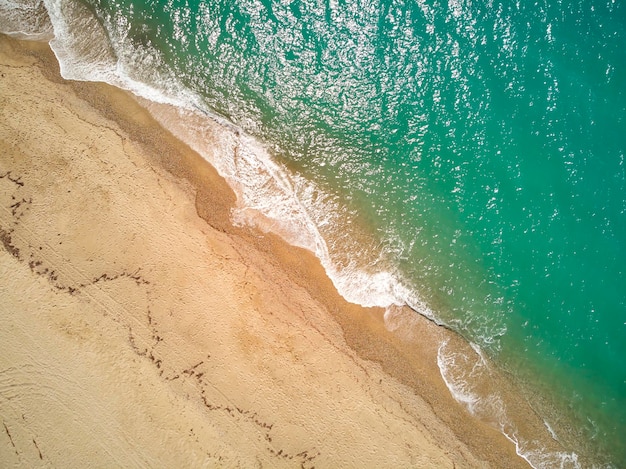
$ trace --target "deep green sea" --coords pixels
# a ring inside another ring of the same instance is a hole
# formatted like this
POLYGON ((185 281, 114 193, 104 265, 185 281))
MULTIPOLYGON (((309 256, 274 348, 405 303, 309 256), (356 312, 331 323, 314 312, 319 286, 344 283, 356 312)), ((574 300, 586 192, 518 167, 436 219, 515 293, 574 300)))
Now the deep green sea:
MULTIPOLYGON (((626 5, 618 0, 498 2, 415 0, 45 0, 38 6, 0 0, 1 29, 34 33, 51 39, 65 78, 108 81, 157 102, 174 104, 181 118, 175 125, 210 160, 238 191, 239 203, 233 219, 272 228, 292 242, 315 251, 344 297, 368 305, 407 304, 417 311, 458 331, 513 378, 563 447, 562 454, 539 455, 526 436, 508 435, 518 443, 518 451, 536 467, 626 466, 626 29, 626 5), (223 127, 223 134, 212 132, 203 151, 202 119, 223 127)), ((442 355, 440 363, 444 377, 451 362, 442 355)), ((471 382, 450 391, 471 390, 471 382)))

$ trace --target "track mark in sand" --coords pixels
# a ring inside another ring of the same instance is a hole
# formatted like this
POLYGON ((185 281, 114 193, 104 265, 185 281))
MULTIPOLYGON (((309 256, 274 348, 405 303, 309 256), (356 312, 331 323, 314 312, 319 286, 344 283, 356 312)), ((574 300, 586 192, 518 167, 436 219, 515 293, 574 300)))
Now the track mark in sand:
POLYGON ((19 455, 19 453, 17 449, 11 434, 5 422, 3 422, 3 425, 6 433, 15 451, 16 455, 20 456, 19 455))
MULTIPOLYGON (((299 460, 301 469, 314 469, 313 460, 321 454, 317 449, 306 450, 296 454, 292 454, 282 449, 275 449, 273 446, 273 441, 270 433, 275 425, 263 421, 256 412, 244 409, 236 405, 218 405, 210 403, 205 394, 205 389, 201 389, 201 395, 202 401, 206 408, 211 411, 222 411, 229 415, 230 417, 244 419, 260 428, 267 443, 265 449, 274 456, 287 460, 299 460)), ((202 373, 195 375, 197 380, 201 382, 202 373)))
POLYGON ((24 186, 24 182, 22 181, 20 176, 16 177, 13 177, 11 171, 7 171, 3 174, 0 174, 0 179, 2 179, 6 178, 17 186, 22 187, 24 186))
POLYGON ((64 291, 72 295, 78 294, 81 289, 100 283, 104 283, 126 278, 135 282, 137 286, 145 286, 151 283, 141 273, 141 267, 134 270, 126 269, 113 273, 105 272, 96 277, 88 278, 80 271, 75 271, 62 263, 54 262, 53 258, 63 259, 54 247, 48 244, 44 243, 49 252, 43 251, 44 246, 36 247, 37 235, 24 226, 25 233, 20 236, 16 231, 17 227, 21 226, 20 222, 22 218, 31 208, 33 204, 33 199, 22 191, 28 189, 21 177, 14 175, 10 170, 0 174, 0 179, 12 183, 13 190, 9 190, 6 194, 7 198, 0 209, 5 209, 7 216, 6 221, 8 226, 0 227, 0 242, 4 249, 19 261, 27 262, 32 272, 47 279, 56 290, 64 291))
MULTIPOLYGON (((180 371, 171 370, 166 372, 163 361, 156 353, 156 348, 163 340, 157 329, 157 322, 149 309, 147 315, 147 324, 152 333, 152 345, 141 348, 130 326, 128 332, 130 345, 138 356, 146 358, 158 369, 159 374, 164 380, 169 381, 180 379, 192 379, 196 382, 199 389, 199 397, 204 406, 211 412, 221 412, 238 421, 244 421, 252 424, 258 428, 265 441, 262 447, 274 457, 299 463, 299 467, 306 469, 314 469, 313 460, 321 454, 316 448, 304 450, 296 454, 290 453, 280 448, 276 449, 271 434, 275 424, 264 421, 258 413, 241 407, 225 396, 226 404, 212 403, 207 396, 207 388, 214 385, 206 378, 206 370, 204 366, 211 359, 211 355, 180 371)), ((219 389, 215 389, 220 393, 219 389)))
POLYGON ((133 280, 137 286, 150 285, 150 282, 140 275, 141 269, 139 268, 132 272, 124 271, 112 275, 105 273, 87 282, 73 285, 62 285, 57 283, 58 277, 54 271, 50 271, 46 268, 40 271, 37 268, 41 265, 41 261, 36 261, 30 260, 29 265, 32 271, 40 275, 48 275, 49 279, 53 284, 55 288, 62 291, 66 291, 71 295, 75 295, 82 289, 96 284, 102 282, 108 282, 126 278, 133 280))
POLYGON ((171 376, 164 375, 164 369, 162 368, 163 360, 155 355, 156 347, 163 341, 163 337, 159 333, 156 327, 156 321, 153 317, 150 307, 148 307, 147 314, 147 325, 151 335, 152 344, 148 347, 141 348, 137 343, 136 337, 133 333, 132 327, 128 326, 128 340, 134 352, 139 356, 147 358, 156 366, 159 371, 159 376, 163 377, 165 380, 170 381, 180 378, 180 374, 176 374, 171 376))
MULTIPOLYGON (((22 196, 20 201, 17 195, 19 190, 25 186, 20 176, 13 176, 11 170, 4 173, 0 174, 0 180, 4 179, 13 184, 15 190, 11 191, 11 198, 7 202, 6 209, 13 221, 13 225, 17 224, 19 220, 24 214, 28 207, 32 202, 31 198, 26 199, 22 196)), ((0 243, 4 246, 5 250, 17 259, 21 261, 19 248, 15 245, 11 235, 15 228, 10 226, 5 228, 0 227, 0 243)))
POLYGON ((12 244, 12 240, 10 232, 4 230, 4 229, 0 228, 0 241, 4 247, 6 251, 18 260, 20 260, 20 252, 18 248, 12 244))
MULTIPOLYGON (((119 273, 114 274, 104 273, 99 276, 82 283, 70 284, 64 284, 59 281, 59 272, 53 269, 44 266, 44 262, 36 257, 31 253, 29 257, 28 265, 31 271, 36 274, 47 278, 47 279, 56 290, 66 292, 73 296, 78 294, 83 289, 101 283, 115 281, 121 279, 129 279, 134 281, 137 286, 141 286, 150 285, 150 281, 146 280, 140 273, 141 269, 139 268, 132 272, 125 270, 119 273)), ((0 228, 0 240, 4 244, 6 249, 20 261, 19 250, 11 244, 11 237, 6 235, 4 231, 0 228)))
POLYGON ((43 456, 41 451, 35 439, 32 439, 32 441, 36 449, 37 449, 40 460, 43 460, 43 456))
MULTIPOLYGON (((14 190, 9 200, 6 202, 8 206, 6 209, 11 215, 13 219, 13 223, 15 226, 31 207, 32 203, 32 197, 22 196, 22 190, 24 187, 24 183, 21 178, 21 176, 12 176, 12 171, 8 171, 3 174, 0 174, 0 180, 5 179, 14 184, 14 190)), ((10 234, 12 230, 8 230, 9 234, 10 234)))
POLYGON ((22 198, 19 200, 13 197, 13 202, 10 206, 11 212, 14 217, 18 220, 25 214, 29 207, 32 203, 32 198, 27 198, 29 199, 22 198))

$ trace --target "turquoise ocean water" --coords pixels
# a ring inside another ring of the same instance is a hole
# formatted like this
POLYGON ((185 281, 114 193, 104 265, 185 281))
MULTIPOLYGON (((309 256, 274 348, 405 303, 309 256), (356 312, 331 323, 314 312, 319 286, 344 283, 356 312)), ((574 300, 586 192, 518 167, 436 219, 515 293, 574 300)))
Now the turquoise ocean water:
POLYGON ((111 82, 152 100, 177 106, 179 133, 193 128, 195 146, 202 152, 202 119, 223 126, 223 134, 210 133, 211 145, 222 150, 207 156, 238 191, 240 204, 233 217, 243 223, 262 217, 284 237, 317 253, 341 292, 352 301, 383 306, 402 303, 456 330, 513 377, 565 450, 551 459, 524 446, 527 436, 513 435, 519 450, 535 467, 626 466, 626 5, 619 1, 485 2, 417 0, 342 1, 338 0, 45 0, 41 3, 12 2, 0 1, 1 29, 51 39, 65 77, 111 82))

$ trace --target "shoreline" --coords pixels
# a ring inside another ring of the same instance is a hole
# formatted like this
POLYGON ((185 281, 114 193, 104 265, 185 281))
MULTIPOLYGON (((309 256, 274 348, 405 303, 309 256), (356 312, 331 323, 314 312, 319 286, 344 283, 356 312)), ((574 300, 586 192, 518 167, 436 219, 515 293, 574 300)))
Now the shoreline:
MULTIPOLYGON (((84 403, 73 417, 86 419, 89 432, 95 430, 97 417, 111 424, 106 443, 128 455, 142 432, 167 430, 169 444, 179 438, 178 450, 167 456, 153 442, 140 451, 145 463, 151 450, 172 463, 252 464, 319 466, 384 464, 380 466, 499 467, 529 467, 502 433, 473 417, 450 395, 437 366, 438 347, 445 339, 463 348, 462 339, 405 308, 396 312, 404 332, 389 333, 382 309, 353 306, 340 297, 318 261, 310 252, 290 246, 276 236, 233 226, 228 219, 235 195, 207 162, 164 130, 125 92, 104 84, 63 81, 48 44, 19 42, 0 35, 3 81, 11 79, 11 86, 27 81, 39 99, 31 98, 20 119, 40 119, 29 127, 2 128, 2 190, 2 279, 20 281, 1 308, 14 330, 37 330, 48 337, 37 345, 36 353, 15 341, 3 369, 18 360, 37 368, 36 356, 45 356, 44 344, 74 351, 75 368, 81 371, 97 355, 105 365, 81 387, 87 402, 100 392, 93 384, 105 380, 102 392, 114 390, 119 382, 128 383, 125 398, 136 405, 147 398, 160 425, 151 428, 149 419, 123 425, 133 412, 143 415, 143 410, 104 396, 97 415, 84 403), (25 319, 11 310, 22 302, 38 313, 25 319), (61 131, 52 125, 62 117, 66 130, 77 128, 60 143, 61 131), (187 419, 174 418, 163 402, 173 403, 187 419), (175 429, 185 420, 194 420, 195 431, 175 429), (35 161, 40 148, 48 148, 50 154, 35 161), (49 305, 63 304, 63 318, 49 305), (116 356, 129 368, 117 370, 116 356), (154 393, 147 391, 138 376, 147 381, 154 393), (198 459, 186 460, 185 450, 198 459), (82 194, 87 203, 72 199, 82 194), (163 412, 173 423, 162 422, 163 412)), ((36 423, 19 419, 20 405, 3 398, 0 409, 12 443, 1 443, 3 460, 27 457, 18 447, 30 434, 37 433, 33 463, 50 458, 63 442, 36 423)), ((61 404, 57 413, 46 409, 44 399, 24 406, 53 427, 70 408, 61 404)), ((78 375, 74 381, 45 381, 59 395, 71 395, 80 381, 78 375)), ((76 463, 113 461, 92 445, 92 455, 74 454, 76 463)), ((15 105, 2 112, 18 114, 19 99, 12 95, 2 99, 15 105)), ((14 381, 24 378, 15 371, 14 381)))

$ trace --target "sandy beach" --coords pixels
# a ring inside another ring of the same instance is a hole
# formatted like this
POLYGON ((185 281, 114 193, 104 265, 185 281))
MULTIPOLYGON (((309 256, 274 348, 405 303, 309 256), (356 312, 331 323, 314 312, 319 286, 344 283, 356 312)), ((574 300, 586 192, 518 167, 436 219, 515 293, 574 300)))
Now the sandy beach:
POLYGON ((437 349, 444 338, 462 344, 458 337, 410 311, 399 309, 394 320, 403 326, 393 333, 385 326, 384 311, 350 305, 340 297, 312 254, 288 245, 276 236, 230 225, 229 214, 236 197, 222 179, 201 157, 166 132, 126 93, 103 84, 65 82, 59 75, 57 62, 46 44, 21 42, 0 35, 0 420, 0 466, 4 467, 350 467, 394 468, 529 467, 502 433, 475 418, 450 395, 437 366, 437 349))

